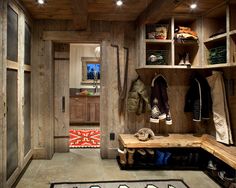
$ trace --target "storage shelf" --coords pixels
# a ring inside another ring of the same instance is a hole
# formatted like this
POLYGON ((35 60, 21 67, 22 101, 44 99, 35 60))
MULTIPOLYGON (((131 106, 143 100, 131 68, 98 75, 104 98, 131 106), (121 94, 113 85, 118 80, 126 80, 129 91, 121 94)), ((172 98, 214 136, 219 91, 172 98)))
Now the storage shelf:
POLYGON ((199 43, 197 42, 191 41, 182 43, 178 42, 174 41, 176 42, 174 42, 175 46, 199 46, 199 43))
POLYGON ((167 44, 172 43, 173 40, 168 40, 170 39, 165 40, 155 39, 146 39, 146 41, 145 39, 146 43, 169 43, 167 44))
POLYGON ((184 66, 177 65, 171 66, 173 65, 145 65, 147 66, 140 67, 135 70, 150 69, 203 69, 203 67, 190 66, 182 65, 184 66))
POLYGON ((219 68, 226 67, 230 67, 230 64, 228 63, 223 63, 221 64, 215 64, 209 65, 211 64, 206 65, 206 68, 219 68))
POLYGON ((207 43, 218 41, 223 39, 227 37, 227 35, 225 32, 224 34, 220 34, 214 37, 210 38, 203 42, 206 44, 207 43))
POLYGON ((154 69, 153 68, 155 69, 156 68, 173 68, 173 66, 171 65, 147 65, 143 66, 137 69, 148 68, 154 69))

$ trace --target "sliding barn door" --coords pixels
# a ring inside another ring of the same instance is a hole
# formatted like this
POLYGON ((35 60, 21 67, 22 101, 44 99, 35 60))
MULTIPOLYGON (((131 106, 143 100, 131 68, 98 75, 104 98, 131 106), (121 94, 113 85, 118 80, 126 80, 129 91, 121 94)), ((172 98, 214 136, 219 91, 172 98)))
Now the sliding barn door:
POLYGON ((55 128, 54 130, 55 152, 68 152, 69 150, 69 44, 61 44, 57 43, 55 44, 54 45, 54 57, 55 71, 54 96, 54 103, 55 115, 54 122, 55 128))

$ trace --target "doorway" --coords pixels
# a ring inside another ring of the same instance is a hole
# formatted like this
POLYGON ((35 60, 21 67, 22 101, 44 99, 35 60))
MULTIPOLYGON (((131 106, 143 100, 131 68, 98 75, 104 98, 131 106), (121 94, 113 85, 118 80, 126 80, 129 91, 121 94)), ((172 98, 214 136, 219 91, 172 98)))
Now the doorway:
POLYGON ((54 132, 54 140, 55 152, 67 152, 71 149, 86 148, 100 148, 100 73, 101 69, 100 62, 100 44, 89 44, 83 43, 64 44, 54 43, 54 71, 55 69, 54 78, 55 81, 54 86, 54 101, 55 117, 54 123, 55 127, 54 132))
POLYGON ((73 43, 75 44, 70 44, 70 74, 69 78, 70 101, 69 106, 70 104, 70 149, 89 148, 100 148, 100 74, 101 70, 100 61, 100 44, 73 43))

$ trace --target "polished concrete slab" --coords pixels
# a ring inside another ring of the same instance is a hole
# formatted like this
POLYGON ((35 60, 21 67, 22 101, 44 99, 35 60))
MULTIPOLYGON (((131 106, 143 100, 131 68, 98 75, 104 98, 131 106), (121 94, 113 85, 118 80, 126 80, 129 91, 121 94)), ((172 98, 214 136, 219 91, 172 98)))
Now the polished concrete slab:
POLYGON ((82 182, 91 181, 114 180, 130 180, 153 179, 182 179, 192 188, 221 188, 206 175, 202 172, 198 171, 150 171, 138 170, 130 171, 120 170, 117 164, 116 160, 107 159, 103 161, 100 157, 99 149, 74 149, 67 153, 57 153, 53 156, 52 160, 33 160, 26 171, 16 187, 19 188, 49 188, 51 182, 75 182, 84 181, 82 182))

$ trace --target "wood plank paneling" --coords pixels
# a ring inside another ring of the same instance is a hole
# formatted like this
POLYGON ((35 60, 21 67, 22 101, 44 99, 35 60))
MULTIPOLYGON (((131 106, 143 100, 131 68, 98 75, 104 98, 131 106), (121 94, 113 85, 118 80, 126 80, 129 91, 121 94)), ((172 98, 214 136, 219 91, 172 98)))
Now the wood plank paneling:
POLYGON ((73 5, 72 8, 73 18, 74 24, 76 28, 76 30, 85 30, 87 29, 88 19, 88 1, 86 0, 72 0, 73 5))
MULTIPOLYGON (((2 0, 0 0, 0 46, 2 46, 0 49, 0 84, 0 88, 3 88, 3 53, 3 49, 5 48, 3 44, 3 32, 4 34, 3 25, 3 19, 4 11, 3 7, 4 1, 2 0)), ((3 127, 4 111, 4 100, 1 100, 0 105, 0 153, 3 154, 3 137, 4 139, 3 132, 3 127)), ((0 155, 0 187, 3 187, 3 171, 4 173, 3 166, 4 164, 3 155, 0 155)), ((0 98, 3 99, 3 91, 1 91, 0 94, 0 98)))
POLYGON ((68 152, 69 150, 69 145, 68 141, 69 131, 69 44, 55 44, 54 47, 54 102, 54 113, 55 111, 54 120, 54 144, 55 152, 68 152), (68 60, 59 60, 60 58, 64 59, 68 59, 68 60))
POLYGON ((82 10, 75 8, 78 4, 80 7, 81 3, 80 1, 61 0, 59 1, 53 0, 47 1, 47 4, 43 6, 38 6, 34 1, 28 0, 22 0, 22 1, 31 14, 35 19, 53 19, 68 20, 72 20, 76 19, 75 12, 79 13, 77 10, 81 12, 87 11, 90 19, 101 20, 109 20, 116 21, 114 20, 122 21, 120 20, 127 21, 131 21, 135 20, 140 13, 147 7, 151 0, 133 0, 125 1, 125 5, 120 8, 116 6, 115 1, 107 0, 97 0, 87 1, 88 5, 82 7, 82 10))

